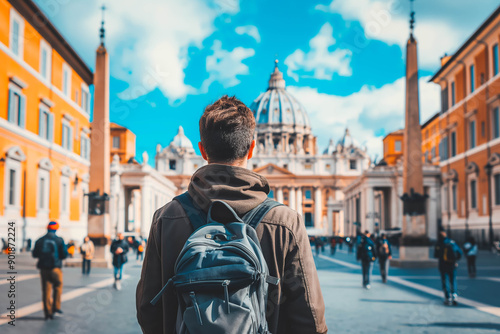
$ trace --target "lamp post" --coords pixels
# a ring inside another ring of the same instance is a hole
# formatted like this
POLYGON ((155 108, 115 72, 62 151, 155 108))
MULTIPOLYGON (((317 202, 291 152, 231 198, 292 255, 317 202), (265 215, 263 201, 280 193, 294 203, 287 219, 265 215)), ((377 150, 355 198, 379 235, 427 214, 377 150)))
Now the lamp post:
POLYGON ((492 204, 491 183, 491 178, 493 166, 488 162, 484 167, 486 173, 488 178, 488 183, 487 181, 488 187, 488 192, 489 206, 488 210, 489 214, 489 246, 492 247, 493 245, 493 241, 494 235, 493 231, 492 218, 492 204))

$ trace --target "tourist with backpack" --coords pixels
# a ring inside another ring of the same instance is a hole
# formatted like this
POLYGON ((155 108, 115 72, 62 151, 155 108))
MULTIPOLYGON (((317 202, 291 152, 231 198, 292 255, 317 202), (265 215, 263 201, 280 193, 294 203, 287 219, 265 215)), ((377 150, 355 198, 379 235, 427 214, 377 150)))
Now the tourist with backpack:
POLYGON ((441 231, 438 237, 438 241, 435 247, 434 253, 434 257, 438 259, 438 268, 440 272, 442 286, 445 298, 444 305, 457 305, 457 288, 456 269, 459 261, 462 255, 462 252, 459 246, 454 241, 447 237, 446 232, 441 231))
POLYGON ((192 177, 187 191, 159 209, 154 215, 136 296, 138 321, 144 333, 184 334, 189 333, 274 333, 326 333, 325 310, 317 274, 304 222, 298 213, 268 198, 270 186, 264 177, 246 168, 255 146, 254 135, 255 119, 250 109, 234 97, 225 96, 206 108, 200 120, 200 152, 209 165, 199 168, 192 177))
POLYGON ((121 281, 123 273, 123 265, 128 261, 127 254, 129 250, 129 243, 124 238, 123 233, 118 233, 117 237, 111 244, 110 251, 113 255, 112 263, 114 268, 114 288, 117 290, 121 290, 121 281))
POLYGON ((359 236, 359 239, 357 251, 357 260, 361 261, 362 271, 362 284, 365 289, 371 289, 370 280, 370 276, 371 272, 372 264, 377 258, 376 248, 369 231, 365 231, 365 233, 359 236))
POLYGON ((464 252, 466 256, 467 261, 467 265, 469 277, 473 278, 476 277, 476 258, 478 250, 478 247, 475 241, 474 237, 470 237, 464 245, 464 252))
POLYGON ((392 252, 391 245, 386 235, 383 232, 377 242, 377 251, 380 270, 381 277, 383 283, 386 283, 389 270, 389 261, 392 257, 392 252))
POLYGON ((43 305, 45 320, 53 319, 55 314, 62 315, 61 304, 61 298, 63 285, 62 262, 68 255, 67 248, 62 238, 56 235, 59 225, 56 221, 51 221, 47 227, 47 233, 36 241, 32 254, 33 257, 38 259, 37 267, 40 271, 42 290, 43 305))

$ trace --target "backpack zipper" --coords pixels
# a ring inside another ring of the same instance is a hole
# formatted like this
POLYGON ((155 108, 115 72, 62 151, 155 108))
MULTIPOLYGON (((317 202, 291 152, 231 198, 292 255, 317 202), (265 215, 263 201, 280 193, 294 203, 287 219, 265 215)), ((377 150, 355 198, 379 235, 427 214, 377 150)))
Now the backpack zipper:
POLYGON ((228 315, 230 313, 229 296, 228 287, 230 283, 230 281, 228 280, 224 280, 222 283, 222 285, 224 289, 224 293, 225 301, 227 309, 226 311, 228 315))
POLYGON ((201 314, 198 303, 197 304, 196 296, 194 291, 191 291, 190 293, 190 297, 193 304, 194 309, 196 314, 199 325, 203 325, 201 314))

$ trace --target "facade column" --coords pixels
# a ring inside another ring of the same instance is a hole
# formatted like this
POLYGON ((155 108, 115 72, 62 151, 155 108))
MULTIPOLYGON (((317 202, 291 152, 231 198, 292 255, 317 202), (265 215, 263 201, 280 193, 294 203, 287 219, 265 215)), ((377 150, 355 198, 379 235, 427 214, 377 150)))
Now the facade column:
POLYGON ((314 206, 314 220, 315 228, 319 228, 322 222, 322 200, 321 187, 315 187, 314 206))
POLYGON ((295 187, 290 187, 289 190, 289 206, 292 210, 296 210, 296 196, 295 187))
POLYGON ((366 203, 366 210, 365 214, 362 218, 366 219, 366 224, 365 229, 371 232, 372 234, 374 231, 374 223, 375 209, 374 190, 372 187, 368 187, 365 191, 366 203))
POLYGON ((296 208, 297 212, 301 215, 303 214, 302 193, 302 189, 301 187, 297 187, 296 190, 296 208))
POLYGON ((277 201, 281 203, 283 203, 283 188, 280 186, 279 186, 275 189, 277 189, 277 201))

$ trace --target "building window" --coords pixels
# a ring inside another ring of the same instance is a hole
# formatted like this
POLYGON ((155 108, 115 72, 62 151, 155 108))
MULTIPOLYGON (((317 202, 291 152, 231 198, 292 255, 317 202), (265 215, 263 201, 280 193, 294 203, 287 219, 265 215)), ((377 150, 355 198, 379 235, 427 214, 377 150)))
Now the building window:
POLYGON ((49 141, 53 141, 53 115, 45 105, 40 105, 39 112, 39 135, 40 137, 49 141))
POLYGON ((436 157, 436 147, 432 147, 431 150, 431 159, 437 158, 436 157))
POLYGON ((476 180, 471 180, 470 183, 471 208, 474 209, 478 208, 477 207, 477 184, 476 180))
POLYGON ((254 170, 259 166, 257 164, 253 164, 253 170, 254 170))
POLYGON ((452 207, 453 211, 457 211, 457 188, 456 184, 453 184, 452 187, 452 207))
POLYGON ((9 183, 8 187, 9 191, 8 200, 8 204, 12 206, 16 205, 16 200, 17 196, 16 191, 16 170, 14 169, 9 169, 9 183))
POLYGON ((495 44, 493 47, 492 52, 493 50, 493 74, 494 76, 498 74, 499 72, 499 59, 498 44, 495 44))
POLYGON ((8 121, 17 125, 24 129, 25 126, 26 101, 26 97, 22 94, 21 90, 16 87, 12 85, 9 90, 8 115, 8 121))
POLYGON ((469 69, 470 79, 470 93, 473 93, 475 89, 475 70, 474 65, 471 65, 469 69))
POLYGON ((445 136, 441 139, 439 146, 440 144, 439 148, 440 160, 443 161, 447 160, 448 158, 448 138, 449 137, 445 136))
POLYGON ((9 40, 10 38, 9 45, 11 50, 16 56, 23 57, 24 30, 24 20, 14 9, 10 9, 10 33, 9 40))
POLYGON ((476 147, 476 124, 475 120, 471 120, 469 123, 469 148, 471 149, 475 147, 476 147))
POLYGON ((63 65, 63 79, 62 86, 63 94, 69 97, 70 97, 71 91, 71 69, 65 62, 63 65))
POLYGON ((451 135, 450 146, 451 150, 451 157, 454 157, 456 154, 456 132, 452 132, 451 135))
POLYGON ((81 157, 87 160, 90 160, 90 142, 89 138, 85 135, 82 134, 81 139, 80 137, 81 145, 81 149, 80 147, 81 152, 80 153, 81 157))
POLYGON ((52 51, 49 45, 43 40, 41 40, 40 45, 40 68, 39 70, 42 77, 48 82, 50 82, 51 78, 51 55, 52 51))
POLYGON ((352 158, 349 162, 350 168, 352 170, 356 170, 357 168, 357 161, 353 159, 352 158))
POLYGON ((451 105, 454 106, 456 102, 456 97, 455 82, 452 82, 451 85, 451 105))
POLYGON ((401 142, 400 140, 396 140, 395 143, 395 152, 401 152, 402 148, 401 147, 401 142))
POLYGON ((308 163, 307 162, 304 166, 305 169, 307 170, 311 170, 312 169, 312 165, 308 163))
POLYGON ((72 138, 73 134, 72 133, 73 130, 69 123, 65 121, 63 121, 62 128, 62 139, 61 146, 67 150, 72 152, 72 143, 73 145, 72 138))
POLYGON ((497 107, 493 109, 493 138, 499 138, 500 136, 500 107, 497 107))
POLYGON ((495 174, 494 177, 495 196, 495 205, 500 205, 500 174, 495 174))
POLYGON ((118 136, 113 136, 112 145, 113 148, 118 149, 120 148, 120 137, 118 136))
POLYGON ((90 112, 90 103, 89 99, 90 97, 88 88, 86 86, 82 85, 81 88, 81 106, 84 111, 88 113, 90 112))
POLYGON ((169 169, 172 170, 176 170, 176 160, 172 159, 170 159, 169 162, 169 169))
POLYGON ((68 185, 67 180, 63 180, 61 186, 61 212, 63 213, 67 213, 68 211, 69 198, 68 185))
POLYGON ((305 190, 305 198, 308 199, 312 199, 312 195, 311 190, 305 190))
POLYGON ((45 178, 41 177, 39 180, 39 199, 38 204, 39 202, 38 208, 40 209, 44 209, 45 207, 45 185, 46 181, 45 178))
POLYGON ((314 226, 312 215, 312 213, 308 212, 307 211, 304 215, 305 225, 306 227, 310 227, 314 226))

